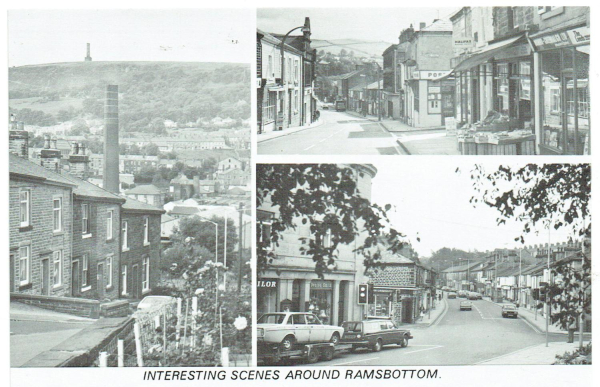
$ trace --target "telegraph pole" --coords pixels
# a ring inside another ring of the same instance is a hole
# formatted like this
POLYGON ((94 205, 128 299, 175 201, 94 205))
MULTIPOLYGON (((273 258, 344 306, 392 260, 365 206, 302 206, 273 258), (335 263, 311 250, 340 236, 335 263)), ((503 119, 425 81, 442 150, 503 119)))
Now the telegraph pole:
POLYGON ((239 205, 239 247, 238 270, 238 280, 237 285, 238 293, 240 293, 242 285, 243 261, 243 210, 244 206, 242 202, 239 205))
POLYGON ((546 347, 548 347, 549 322, 549 318, 551 306, 550 298, 548 297, 549 293, 550 280, 551 276, 550 269, 550 253, 551 247, 550 243, 551 239, 551 222, 549 222, 548 244, 547 265, 548 279, 547 281, 548 285, 546 288, 546 293, 545 297, 546 305, 546 332, 545 336, 546 340, 546 347))

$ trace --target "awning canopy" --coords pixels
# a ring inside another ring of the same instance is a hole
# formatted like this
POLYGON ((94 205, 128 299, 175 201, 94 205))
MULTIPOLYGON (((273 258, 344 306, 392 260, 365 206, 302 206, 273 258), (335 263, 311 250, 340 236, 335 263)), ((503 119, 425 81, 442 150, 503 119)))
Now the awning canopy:
POLYGON ((456 66, 453 72, 457 72, 467 70, 473 67, 483 63, 494 57, 494 55, 524 39, 525 35, 523 34, 503 41, 494 43, 489 45, 480 51, 476 53, 470 57, 466 59, 456 66))

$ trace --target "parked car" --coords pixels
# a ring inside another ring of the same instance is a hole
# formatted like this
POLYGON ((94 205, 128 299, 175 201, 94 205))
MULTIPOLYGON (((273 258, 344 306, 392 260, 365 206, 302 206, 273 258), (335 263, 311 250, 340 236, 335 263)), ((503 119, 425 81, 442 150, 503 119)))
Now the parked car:
POLYGON ((257 335, 259 343, 266 344, 280 343, 282 350, 290 350, 297 344, 304 344, 326 342, 331 342, 337 345, 344 333, 344 328, 338 326, 324 325, 313 313, 295 312, 282 312, 280 313, 268 313, 261 316, 257 323, 257 335))
POLYGON ((460 311, 467 310, 471 311, 472 309, 472 303, 469 301, 461 301, 460 304, 460 311))
POLYGON ((513 305, 505 305, 503 306, 502 307, 502 318, 511 317, 517 318, 518 316, 518 312, 517 308, 513 305))
POLYGON ((169 303, 174 302, 175 298, 170 296, 160 296, 146 296, 138 303, 137 307, 137 311, 149 311, 156 308, 156 309, 164 305, 169 303))
POLYGON ((457 295, 458 295, 459 298, 466 298, 468 293, 467 291, 463 290, 459 290, 457 295))
POLYGON ((409 330, 398 328, 392 321, 386 320, 367 320, 363 321, 355 321, 345 322, 341 325, 344 329, 344 334, 342 338, 342 342, 352 344, 352 351, 361 348, 368 348, 375 352, 380 351, 384 345, 395 344, 405 348, 408 344, 408 340, 413 338, 409 330))
POLYGON ((454 292, 450 292, 447 294, 447 298, 450 299, 455 299, 457 298, 457 294, 454 292))

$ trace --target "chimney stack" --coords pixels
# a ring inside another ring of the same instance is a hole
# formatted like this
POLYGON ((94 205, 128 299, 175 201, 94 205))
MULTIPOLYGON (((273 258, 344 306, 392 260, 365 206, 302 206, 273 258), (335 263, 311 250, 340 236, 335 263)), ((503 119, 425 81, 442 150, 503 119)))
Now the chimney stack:
POLYGON ((44 134, 44 149, 41 150, 40 155, 40 162, 43 167, 56 173, 60 173, 60 165, 62 157, 60 150, 56 149, 56 138, 51 138, 49 134, 44 134))
POLYGON ((86 63, 87 62, 91 62, 92 60, 91 56, 90 55, 91 50, 90 47, 90 43, 87 43, 87 54, 85 58, 86 63))
POLYGON ((28 132, 24 128, 24 122, 17 122, 15 116, 11 114, 11 120, 9 134, 9 151, 10 153, 26 159, 29 157, 28 136, 28 132))
POLYGON ((426 23, 424 22, 420 22, 420 25, 419 30, 421 31, 425 29, 426 27, 426 23))
POLYGON ((87 180, 89 176, 89 156, 85 152, 85 145, 82 143, 73 142, 71 145, 72 152, 69 156, 69 170, 71 174, 83 180, 87 180))
POLYGON ((103 188, 114 193, 119 193, 119 128, 118 105, 118 85, 107 85, 104 114, 105 129, 104 127, 104 149, 103 172, 103 188))

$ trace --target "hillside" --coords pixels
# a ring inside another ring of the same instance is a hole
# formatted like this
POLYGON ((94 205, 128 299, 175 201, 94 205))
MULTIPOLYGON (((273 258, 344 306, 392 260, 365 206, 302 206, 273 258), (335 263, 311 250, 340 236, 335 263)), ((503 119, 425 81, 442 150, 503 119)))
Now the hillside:
POLYGON ((329 52, 338 56, 343 49, 348 53, 353 52, 355 57, 381 57, 382 53, 392 44, 390 43, 381 41, 375 42, 369 42, 353 39, 320 40, 314 38, 311 42, 311 46, 319 51, 329 52))
POLYGON ((164 131, 164 120, 170 120, 181 126, 192 123, 205 122, 217 117, 238 120, 249 119, 250 112, 249 65, 240 64, 176 62, 77 62, 15 67, 9 69, 9 104, 11 111, 18 119, 32 125, 48 126, 67 121, 75 121, 81 118, 89 120, 102 118, 104 91, 107 84, 118 84, 120 93, 120 123, 124 131, 146 131, 159 133, 164 131))

